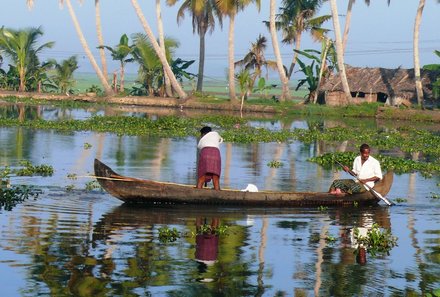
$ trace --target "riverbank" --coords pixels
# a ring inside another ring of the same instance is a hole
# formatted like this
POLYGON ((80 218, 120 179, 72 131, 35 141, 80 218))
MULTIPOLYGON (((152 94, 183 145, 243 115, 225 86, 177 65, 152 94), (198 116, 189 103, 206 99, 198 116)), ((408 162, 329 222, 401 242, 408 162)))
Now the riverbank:
MULTIPOLYGON (((436 122, 440 123, 440 110, 424 110, 412 108, 401 108, 372 104, 352 105, 341 107, 330 107, 322 105, 305 105, 298 101, 294 101, 283 103, 278 103, 271 99, 264 100, 250 100, 245 102, 242 111, 243 114, 263 114, 272 115, 293 114, 318 115, 335 115, 345 117, 374 117, 380 119, 387 119, 407 121, 436 122)), ((182 112, 191 110, 209 112, 217 112, 240 113, 241 105, 239 101, 232 103, 228 100, 211 97, 206 98, 193 96, 186 99, 138 96, 110 97, 99 97, 92 93, 81 94, 77 95, 68 95, 40 93, 0 91, 0 98, 7 99, 13 98, 19 101, 33 100, 40 101, 67 102, 79 102, 99 104, 109 104, 122 106, 137 106, 172 109, 178 112, 182 112)))

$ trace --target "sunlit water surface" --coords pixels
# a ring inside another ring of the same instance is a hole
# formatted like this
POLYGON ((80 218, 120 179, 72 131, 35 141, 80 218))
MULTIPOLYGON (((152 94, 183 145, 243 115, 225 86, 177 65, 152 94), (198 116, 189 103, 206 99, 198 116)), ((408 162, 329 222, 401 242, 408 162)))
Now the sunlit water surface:
MULTIPOLYGON (((143 136, 132 137, 88 132, 72 132, 66 133, 18 128, 0 128, 0 166, 16 167, 24 159, 36 164, 52 164, 56 173, 51 177, 13 177, 13 183, 37 185, 44 191, 37 200, 29 200, 8 212, 2 210, 0 214, 0 264, 2 296, 296 296, 420 296, 440 287, 440 200, 432 198, 439 192, 439 178, 426 179, 417 173, 396 175, 389 199, 407 199, 394 207, 377 206, 372 208, 328 209, 256 209, 196 206, 129 206, 99 190, 85 190, 93 179, 93 158, 99 158, 120 174, 156 180, 195 184, 196 138, 165 139, 143 136), (369 227, 374 222, 385 228, 389 228, 398 239, 398 246, 391 250, 390 255, 368 256, 366 265, 358 265, 347 233, 354 227, 369 227), (201 251, 196 251, 196 219, 209 223, 214 219, 228 227, 228 232, 219 236, 218 241, 206 238, 212 260, 207 262, 200 258, 201 251), (164 243, 159 240, 159 231, 161 227, 176 228, 181 236, 174 242, 164 243), (329 237, 335 237, 335 241, 325 241, 329 237)), ((345 176, 335 170, 325 170, 306 159, 339 148, 335 144, 290 142, 292 143, 224 144, 222 148, 222 188, 243 188, 250 182, 262 189, 298 191, 326 191, 333 178, 345 176), (271 168, 266 164, 273 160, 282 161, 283 167, 271 168)), ((253 124, 278 129, 286 125, 280 123, 257 122, 253 124)), ((306 121, 293 121, 288 127, 307 128, 306 121)), ((351 143, 347 149, 356 149, 351 143)))

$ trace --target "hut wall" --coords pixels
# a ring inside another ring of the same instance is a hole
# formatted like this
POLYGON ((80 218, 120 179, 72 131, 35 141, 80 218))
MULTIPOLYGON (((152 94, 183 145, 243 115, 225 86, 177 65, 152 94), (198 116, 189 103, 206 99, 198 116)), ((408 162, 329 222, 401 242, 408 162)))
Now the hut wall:
POLYGON ((350 104, 360 104, 366 102, 370 103, 373 102, 377 102, 377 95, 376 93, 372 93, 364 94, 364 97, 352 97, 351 102, 348 102, 345 96, 345 93, 340 91, 328 91, 326 94, 325 101, 326 105, 333 106, 342 106, 350 104))

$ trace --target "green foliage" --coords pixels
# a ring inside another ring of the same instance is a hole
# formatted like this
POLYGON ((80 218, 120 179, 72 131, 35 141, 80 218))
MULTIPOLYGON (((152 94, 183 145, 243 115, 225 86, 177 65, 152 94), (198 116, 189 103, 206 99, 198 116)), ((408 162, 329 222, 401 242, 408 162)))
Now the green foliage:
POLYGON ((435 289, 430 292, 425 294, 425 297, 440 297, 440 288, 436 289, 435 289))
POLYGON ((359 229, 354 227, 354 237, 358 244, 366 248, 368 253, 374 257, 379 253, 385 253, 389 255, 390 250, 397 245, 397 237, 393 236, 389 229, 381 229, 378 224, 375 223, 368 231, 366 236, 359 235, 359 229))
POLYGON ((91 191, 95 189, 101 189, 101 187, 98 181, 94 180, 93 181, 87 182, 85 186, 85 190, 87 191, 91 191))
POLYGON ((52 42, 48 42, 37 47, 38 39, 44 34, 40 27, 15 30, 16 29, 5 28, 1 27, 0 30, 0 49, 11 61, 10 74, 15 73, 15 80, 9 80, 8 85, 12 82, 18 82, 18 91, 32 90, 29 85, 29 80, 34 80, 33 86, 36 87, 38 83, 45 79, 42 69, 37 55, 46 48, 50 48, 55 44, 52 42))
POLYGON ((32 197, 36 200, 41 192, 40 191, 27 186, 11 186, 6 188, 0 187, 0 212, 2 208, 7 211, 11 211, 16 205, 32 197))
POLYGON ((393 200, 398 203, 403 203, 407 202, 407 199, 403 198, 397 198, 393 200))
POLYGON ((85 147, 83 148, 87 150, 92 148, 92 145, 91 144, 86 142, 87 143, 84 143, 83 147, 85 147))
POLYGON ((104 94, 104 92, 101 87, 98 86, 93 84, 93 85, 86 89, 86 93, 94 93, 98 96, 103 96, 104 94))
POLYGON ((33 165, 30 161, 24 160, 20 162, 20 165, 24 167, 23 168, 12 171, 18 176, 31 176, 35 175, 46 176, 52 176, 54 171, 52 166, 44 164, 40 165, 33 165))
POLYGON ((323 212, 328 210, 328 207, 326 206, 322 206, 322 205, 318 207, 318 211, 323 212))
POLYGON ((430 198, 433 199, 440 199, 440 194, 431 192, 431 194, 430 198))
POLYGON ((54 66, 55 73, 52 78, 58 89, 60 93, 64 94, 69 93, 73 93, 72 88, 75 84, 75 81, 73 77, 74 71, 79 68, 78 63, 76 56, 72 56, 67 59, 60 62, 59 64, 56 60, 51 60, 54 66))
POLYGON ((19 186, 11 186, 10 181, 10 175, 12 172, 9 167, 4 167, 0 172, 0 211, 3 209, 7 211, 11 211, 16 205, 32 197, 36 200, 41 192, 42 191, 30 187, 21 185, 19 186))
MULTIPOLYGON (((440 64, 429 64, 423 66, 423 69, 431 71, 437 72, 438 75, 436 80, 432 85, 432 89, 434 98, 436 99, 440 98, 440 64)), ((434 52, 439 58, 440 56, 440 51, 436 50, 434 52)))
POLYGON ((202 225, 198 227, 196 232, 195 235, 212 234, 220 236, 223 235, 228 235, 229 227, 225 225, 221 225, 214 227, 209 224, 202 224, 202 225))
POLYGON ((170 229, 169 227, 165 226, 160 228, 159 229, 159 240, 163 243, 173 242, 177 240, 181 235, 179 231, 175 228, 170 229))
POLYGON ((273 160, 267 163, 268 168, 269 167, 272 168, 278 168, 283 167, 284 164, 281 161, 273 160))

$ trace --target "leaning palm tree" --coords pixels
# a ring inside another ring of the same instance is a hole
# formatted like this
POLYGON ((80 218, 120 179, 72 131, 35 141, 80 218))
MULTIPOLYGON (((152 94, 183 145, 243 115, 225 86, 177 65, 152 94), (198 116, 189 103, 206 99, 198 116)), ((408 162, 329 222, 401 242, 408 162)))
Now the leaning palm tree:
POLYGON ((283 0, 283 5, 281 8, 281 12, 277 17, 276 28, 282 30, 283 34, 283 38, 282 42, 288 44, 295 44, 295 49, 292 61, 287 75, 289 79, 293 73, 298 56, 298 50, 300 50, 302 37, 303 32, 309 32, 315 41, 321 41, 329 30, 322 28, 322 25, 332 17, 329 15, 325 15, 316 17, 316 14, 319 10, 322 4, 323 0, 283 0))
POLYGON ((419 41, 419 33, 422 16, 425 3, 425 0, 420 0, 419 3, 416 15, 414 27, 413 48, 414 71, 416 91, 417 95, 417 102, 419 106, 423 108, 423 90, 422 86, 420 70, 419 49, 418 45, 419 41))
POLYGON ((129 40, 126 34, 123 34, 120 39, 120 42, 115 47, 105 46, 105 45, 101 47, 101 46, 98 48, 104 48, 110 51, 113 60, 121 62, 120 63, 121 78, 120 81, 121 81, 120 86, 120 92, 124 92, 124 80, 125 68, 125 64, 133 61, 133 59, 127 57, 131 54, 133 46, 128 44, 129 40))
POLYGON ((18 90, 22 92, 26 90, 26 75, 32 62, 36 61, 37 54, 46 48, 51 48, 54 44, 54 42, 48 42, 36 47, 38 39, 43 33, 40 27, 36 28, 30 28, 22 30, 19 30, 0 28, 0 49, 2 49, 5 55, 9 57, 13 62, 17 70, 19 78, 19 86, 18 90))
MULTIPOLYGON (((156 0, 156 14, 159 39, 159 44, 161 49, 164 54, 166 53, 165 44, 165 39, 163 26, 161 10, 160 0, 156 0)), ((169 77, 165 74, 164 78, 165 88, 165 93, 168 97, 172 97, 172 91, 169 77)))
POLYGON ((187 95, 184 91, 181 86, 178 82, 166 58, 166 55, 164 54, 155 38, 150 26, 148 22, 144 16, 137 0, 131 0, 132 6, 133 6, 138 17, 147 35, 149 40, 151 43, 163 66, 166 74, 170 79, 171 84, 173 88, 181 99, 186 99, 187 95))
MULTIPOLYGON (((75 29, 80 40, 80 42, 91 64, 103 86, 105 91, 106 95, 112 95, 113 92, 106 78, 99 67, 91 51, 85 38, 74 10, 71 4, 71 0, 59 0, 60 5, 63 6, 65 2, 67 7, 73 23, 75 29)), ((33 5, 34 0, 26 0, 28 6, 30 9, 33 5)))
MULTIPOLYGON (((206 33, 212 33, 215 28, 215 21, 217 19, 221 27, 222 25, 222 17, 216 5, 216 0, 184 0, 178 11, 177 16, 177 21, 179 24, 187 12, 191 15, 192 19, 193 33, 197 32, 199 36, 199 62, 196 91, 202 92, 203 87, 204 74, 205 54, 205 39, 206 33)), ((176 4, 178 0, 167 0, 167 4, 171 6, 176 4)))
POLYGON ((289 81, 287 75, 286 70, 283 64, 279 47, 276 28, 275 19, 275 8, 276 0, 270 0, 270 14, 269 23, 271 38, 278 71, 282 85, 282 92, 281 96, 279 100, 282 102, 287 100, 290 96, 289 85, 289 81))
MULTIPOLYGON (((96 31, 97 33, 98 43, 100 47, 104 46, 104 41, 102 32, 101 17, 100 2, 99 0, 95 0, 95 11, 96 31)), ((106 57, 104 48, 99 48, 100 59, 101 59, 102 72, 105 77, 108 78, 108 71, 106 57)))
POLYGON ((350 102, 352 97, 350 91, 346 75, 345 67, 344 62, 344 57, 342 43, 341 36, 339 19, 336 0, 330 0, 331 10, 335 35, 335 40, 337 59, 338 68, 342 85, 347 101, 350 102))
POLYGON ((228 44, 228 61, 229 66, 228 69, 229 89, 230 101, 236 101, 235 82, 235 74, 234 59, 235 61, 234 52, 234 41, 235 21, 235 17, 238 12, 242 10, 248 5, 254 1, 260 9, 260 0, 217 0, 217 5, 219 9, 223 14, 228 16, 230 21, 229 25, 228 44))

